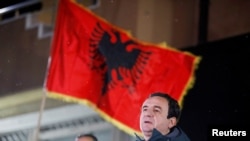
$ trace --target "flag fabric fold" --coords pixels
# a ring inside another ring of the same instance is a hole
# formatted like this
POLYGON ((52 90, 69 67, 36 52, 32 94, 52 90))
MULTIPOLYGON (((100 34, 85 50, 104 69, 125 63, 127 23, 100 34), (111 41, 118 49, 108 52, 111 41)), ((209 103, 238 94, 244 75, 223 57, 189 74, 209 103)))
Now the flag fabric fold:
POLYGON ((139 125, 139 121, 140 107, 143 101, 150 93, 157 92, 167 92, 181 103, 184 96, 191 87, 194 82, 194 73, 200 60, 200 57, 187 52, 180 51, 171 47, 165 47, 145 42, 140 41, 134 38, 124 30, 111 24, 84 7, 73 0, 60 0, 59 2, 56 22, 48 66, 48 71, 45 80, 44 86, 49 97, 58 98, 68 101, 72 101, 88 105, 98 112, 102 117, 124 131, 132 135, 135 133, 140 134, 139 125))

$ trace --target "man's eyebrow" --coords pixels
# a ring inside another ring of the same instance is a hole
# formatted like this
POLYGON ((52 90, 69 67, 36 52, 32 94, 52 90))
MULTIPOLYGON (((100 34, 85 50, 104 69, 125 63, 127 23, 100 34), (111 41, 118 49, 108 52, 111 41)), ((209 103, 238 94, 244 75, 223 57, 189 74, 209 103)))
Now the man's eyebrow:
POLYGON ((157 108, 162 109, 162 107, 157 105, 155 105, 154 108, 157 108))
MULTIPOLYGON (((163 107, 156 105, 154 105, 153 108, 163 109, 161 108, 163 107)), ((148 105, 144 105, 143 104, 142 109, 150 107, 148 105)))

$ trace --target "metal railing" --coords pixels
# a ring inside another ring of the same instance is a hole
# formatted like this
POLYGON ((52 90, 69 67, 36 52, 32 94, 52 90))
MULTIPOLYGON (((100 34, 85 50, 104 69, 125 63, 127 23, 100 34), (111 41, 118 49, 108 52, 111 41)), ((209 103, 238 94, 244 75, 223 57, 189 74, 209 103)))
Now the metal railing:
MULTIPOLYGON (((36 4, 41 3, 41 0, 30 0, 28 1, 27 1, 19 3, 6 7, 0 9, 0 15, 13 11, 26 7, 36 4)), ((100 0, 94 0, 93 5, 90 5, 89 8, 92 9, 98 8, 100 5, 100 0)))
POLYGON ((0 15, 13 11, 17 10, 21 8, 23 8, 36 4, 41 3, 41 0, 30 0, 28 1, 27 1, 19 3, 6 7, 0 9, 0 15))

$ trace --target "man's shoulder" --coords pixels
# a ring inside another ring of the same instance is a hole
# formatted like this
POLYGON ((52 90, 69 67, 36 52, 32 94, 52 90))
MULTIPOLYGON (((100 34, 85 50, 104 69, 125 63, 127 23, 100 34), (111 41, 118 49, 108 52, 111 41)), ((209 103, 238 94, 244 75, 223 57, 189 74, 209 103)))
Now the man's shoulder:
POLYGON ((162 135, 158 130, 154 129, 153 132, 152 139, 151 137, 150 141, 190 141, 189 137, 186 134, 180 127, 176 126, 174 127, 173 128, 170 133, 166 135, 162 135))
POLYGON ((190 141, 189 137, 187 135, 180 127, 176 126, 177 127, 174 127, 171 133, 167 135, 170 139, 171 137, 171 141, 190 141))
MULTIPOLYGON (((190 141, 189 137, 186 134, 181 128, 176 126, 177 127, 174 127, 168 135, 162 135, 157 129, 153 129, 152 136, 149 141, 190 141)), ((136 141, 146 141, 142 139, 138 136, 136 136, 136 141)))

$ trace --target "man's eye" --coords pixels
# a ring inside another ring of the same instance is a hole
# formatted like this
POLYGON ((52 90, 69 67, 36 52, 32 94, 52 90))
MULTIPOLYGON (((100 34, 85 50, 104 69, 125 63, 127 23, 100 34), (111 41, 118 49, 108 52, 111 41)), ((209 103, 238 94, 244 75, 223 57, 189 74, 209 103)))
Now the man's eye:
POLYGON ((155 108, 154 112, 160 112, 160 110, 156 109, 155 108))

